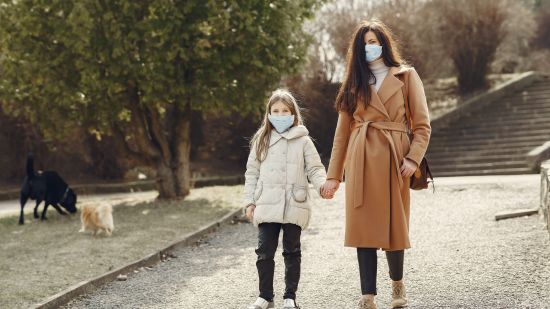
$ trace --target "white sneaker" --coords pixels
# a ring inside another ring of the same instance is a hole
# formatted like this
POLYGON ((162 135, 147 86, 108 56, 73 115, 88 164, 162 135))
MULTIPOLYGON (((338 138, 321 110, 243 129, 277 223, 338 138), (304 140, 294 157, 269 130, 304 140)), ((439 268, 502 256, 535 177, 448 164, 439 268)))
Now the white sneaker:
POLYGON ((293 299, 284 299, 283 308, 284 309, 299 309, 299 307, 298 307, 293 299))
POLYGON ((266 300, 260 297, 258 297, 254 304, 251 305, 246 308, 249 309, 263 309, 274 308, 274 304, 273 302, 269 302, 266 300))

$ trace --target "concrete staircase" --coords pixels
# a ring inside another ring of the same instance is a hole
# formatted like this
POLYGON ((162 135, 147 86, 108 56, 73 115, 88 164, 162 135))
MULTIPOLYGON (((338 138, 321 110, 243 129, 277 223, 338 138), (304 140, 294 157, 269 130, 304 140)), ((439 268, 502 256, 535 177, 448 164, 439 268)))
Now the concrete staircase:
POLYGON ((537 75, 530 76, 523 81, 506 85, 492 94, 470 103, 470 107, 451 113, 458 114, 432 121, 433 130, 427 157, 434 176, 485 175, 521 174, 538 172, 529 165, 527 154, 532 150, 550 140, 550 76, 537 75))

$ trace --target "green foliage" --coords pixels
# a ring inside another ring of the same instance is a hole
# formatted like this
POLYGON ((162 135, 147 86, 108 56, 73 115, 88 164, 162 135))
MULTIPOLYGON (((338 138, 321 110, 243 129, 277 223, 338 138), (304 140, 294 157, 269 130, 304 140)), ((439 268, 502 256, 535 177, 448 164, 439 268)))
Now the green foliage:
POLYGON ((234 110, 245 113, 257 110, 263 103, 266 93, 277 85, 283 75, 296 72, 304 59, 309 38, 302 29, 302 24, 322 1, 316 0, 287 1, 241 0, 216 1, 212 0, 147 0, 140 1, 106 0, 66 1, 61 0, 0 0, 0 96, 4 109, 12 113, 24 113, 43 128, 46 133, 58 137, 69 126, 85 126, 89 132, 107 132, 117 123, 129 121, 133 116, 129 104, 145 104, 156 109, 162 116, 168 104, 189 105, 196 110, 234 110), (138 100, 132 100, 130 89, 136 89, 138 100))

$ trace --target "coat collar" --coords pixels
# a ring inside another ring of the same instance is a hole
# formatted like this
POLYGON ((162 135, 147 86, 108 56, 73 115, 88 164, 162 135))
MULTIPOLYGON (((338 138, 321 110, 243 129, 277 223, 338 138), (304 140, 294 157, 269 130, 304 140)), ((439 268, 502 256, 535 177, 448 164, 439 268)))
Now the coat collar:
POLYGON ((371 86, 371 96, 370 105, 374 108, 380 112, 387 118, 390 118, 384 105, 397 91, 400 91, 404 84, 397 76, 407 71, 407 67, 403 66, 398 67, 391 67, 387 75, 384 79, 377 93, 373 86, 371 86))
POLYGON ((278 133, 277 131, 273 129, 271 133, 269 146, 271 146, 277 142, 281 139, 284 138, 288 140, 304 136, 306 136, 310 133, 304 125, 297 125, 282 133, 278 133))

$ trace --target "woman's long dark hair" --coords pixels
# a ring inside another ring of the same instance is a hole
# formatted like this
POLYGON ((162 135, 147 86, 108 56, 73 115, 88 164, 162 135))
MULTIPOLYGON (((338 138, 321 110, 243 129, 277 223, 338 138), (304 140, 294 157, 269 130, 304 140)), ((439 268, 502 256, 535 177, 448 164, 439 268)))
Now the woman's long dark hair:
POLYGON ((371 21, 365 21, 360 24, 356 30, 348 46, 346 72, 343 82, 338 92, 335 105, 337 111, 344 111, 352 115, 356 109, 359 101, 364 102, 365 106, 369 104, 371 92, 369 85, 369 80, 374 79, 374 75, 370 69, 365 56, 365 42, 364 37, 367 32, 373 31, 382 46, 382 57, 386 66, 391 67, 398 67, 404 63, 390 29, 380 21, 375 20, 371 21))

